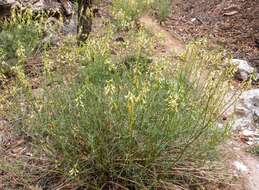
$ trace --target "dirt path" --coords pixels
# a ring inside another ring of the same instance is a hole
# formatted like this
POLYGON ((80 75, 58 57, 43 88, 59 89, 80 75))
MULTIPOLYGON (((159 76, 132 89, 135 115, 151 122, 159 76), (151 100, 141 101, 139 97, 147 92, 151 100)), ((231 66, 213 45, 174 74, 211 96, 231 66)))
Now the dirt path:
MULTIPOLYGON (((236 173, 240 176, 243 183, 240 187, 233 187, 233 190, 259 190, 259 160, 255 158, 248 153, 245 152, 242 144, 236 141, 231 141, 231 144, 224 145, 224 149, 229 155, 226 161, 227 164, 231 164, 230 168, 232 168, 234 173, 236 173), (236 163, 240 163, 244 165, 246 171, 237 171, 237 168, 233 164, 236 163)), ((156 22, 154 20, 152 17, 145 15, 139 21, 143 26, 154 34, 158 36, 163 36, 164 40, 162 44, 163 48, 163 53, 168 54, 174 53, 177 55, 181 54, 184 51, 185 47, 184 43, 179 39, 167 31, 156 22)))
POLYGON ((248 153, 247 153, 242 150, 234 149, 233 153, 239 158, 239 160, 243 161, 245 166, 247 167, 248 171, 243 175, 246 180, 247 180, 247 184, 245 184, 245 186, 247 189, 248 190, 259 190, 259 163, 258 159, 255 158, 248 153))
POLYGON ((182 53, 184 50, 185 46, 183 42, 181 40, 174 36, 170 33, 162 28, 154 19, 147 15, 145 15, 139 19, 140 24, 142 25, 150 31, 157 36, 162 37, 164 41, 162 44, 162 51, 159 52, 163 53, 167 53, 166 54, 170 53, 178 55, 182 53))
POLYGON ((235 140, 231 140, 230 142, 225 145, 223 145, 222 150, 224 153, 224 157, 226 157, 226 163, 228 163, 229 168, 232 169, 234 174, 240 176, 240 182, 233 182, 237 184, 238 185, 234 186, 233 190, 258 190, 259 188, 259 160, 255 157, 253 156, 249 153, 245 152, 245 146, 241 143, 235 140), (244 184, 239 184, 242 183, 244 184))
POLYGON ((202 37, 206 37, 225 47, 227 49, 231 50, 235 57, 249 59, 254 58, 258 58, 259 54, 259 4, 259 0, 181 0, 174 0, 171 9, 173 13, 166 20, 164 24, 166 29, 169 31, 173 31, 180 35, 182 40, 187 41, 202 37))

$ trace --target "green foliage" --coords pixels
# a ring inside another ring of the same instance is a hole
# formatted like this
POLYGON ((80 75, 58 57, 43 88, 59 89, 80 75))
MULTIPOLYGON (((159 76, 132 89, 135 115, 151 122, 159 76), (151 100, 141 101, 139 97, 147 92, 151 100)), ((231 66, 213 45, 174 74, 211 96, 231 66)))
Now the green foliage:
POLYGON ((166 18, 167 17, 170 15, 172 7, 172 0, 158 0, 154 1, 154 2, 152 6, 154 10, 155 8, 158 17, 160 21, 164 21, 166 18))
POLYGON ((160 21, 164 21, 165 20, 167 16, 169 16, 171 12, 171 8, 172 0, 125 0, 113 0, 112 3, 111 8, 114 18, 116 22, 117 28, 122 29, 129 27, 133 22, 134 21, 141 16, 151 9, 155 10, 156 13, 160 21))
POLYGON ((0 35, 0 71, 2 74, 6 74, 10 71, 12 66, 16 66, 18 62, 24 62, 26 57, 32 55, 35 51, 38 46, 41 42, 40 41, 43 36, 43 17, 37 18, 33 18, 32 11, 28 9, 22 11, 14 8, 11 18, 7 20, 3 21, 1 28, 0 35))
POLYGON ((248 151, 249 152, 257 156, 259 156, 259 146, 253 146, 249 148, 248 151))
POLYGON ((153 3, 153 1, 147 0, 113 0, 112 3, 111 7, 112 13, 116 21, 117 26, 119 29, 122 28, 130 27, 130 26, 134 20, 135 21, 138 17, 142 15, 150 8, 153 3))
MULTIPOLYGON (((148 36, 144 31, 139 31, 134 37, 135 41, 123 46, 117 46, 112 41, 112 32, 102 37, 89 39, 87 43, 78 48, 72 47, 61 55, 64 63, 69 64, 73 59, 69 55, 77 55, 77 60, 82 66, 78 75, 70 82, 60 80, 60 83, 46 86, 44 94, 32 102, 33 111, 23 120, 25 132, 33 138, 35 147, 42 151, 55 166, 52 170, 76 181, 87 189, 113 188, 120 187, 142 189, 154 189, 160 187, 168 188, 172 185, 199 184, 199 178, 189 173, 188 166, 195 164, 203 166, 205 160, 215 159, 216 148, 227 132, 227 128, 222 129, 216 128, 216 121, 224 105, 224 96, 227 90, 230 69, 214 69, 228 63, 222 63, 223 55, 217 52, 209 52, 204 50, 205 45, 201 42, 190 45, 189 49, 181 57, 181 61, 172 67, 168 61, 152 59, 152 50, 148 36), (118 52, 126 52, 123 54, 119 53, 114 57, 111 51, 111 46, 116 46, 118 52), (206 74, 201 74, 207 66, 214 67, 206 74), (179 166, 188 168, 183 172, 176 172, 179 166), (132 54, 130 47, 135 48, 132 54)), ((58 58, 49 58, 45 62, 57 64, 58 58)))
MULTIPOLYGON (((22 125, 23 132, 32 138, 33 152, 34 157, 39 157, 36 169, 41 174, 36 177, 43 176, 48 182, 54 178, 47 178, 52 175, 65 177, 66 181, 71 181, 75 189, 79 187, 86 189, 171 189, 179 187, 193 189, 206 182, 217 181, 220 177, 219 183, 223 183, 224 177, 219 176, 213 162, 217 154, 217 145, 221 143, 228 131, 227 125, 221 128, 217 127, 217 121, 225 105, 225 97, 230 87, 229 79, 233 76, 233 71, 224 55, 221 51, 208 51, 206 42, 202 41, 191 43, 185 52, 173 64, 170 57, 157 58, 153 51, 154 39, 143 29, 136 30, 131 28, 131 22, 146 11, 154 1, 129 1, 114 0, 112 4, 114 13, 121 26, 129 28, 122 41, 116 41, 114 31, 110 28, 106 29, 101 35, 91 35, 85 44, 78 46, 69 39, 63 41, 60 47, 45 52, 43 57, 44 71, 37 93, 30 88, 29 82, 23 72, 19 72, 18 82, 13 90, 17 96, 12 107, 18 126, 22 125), (207 179, 206 174, 211 171, 212 171, 207 179)), ((32 17, 26 21, 20 20, 14 17, 13 22, 9 22, 1 33, 6 31, 16 37, 15 29, 20 30, 17 37, 18 45, 11 46, 12 50, 8 50, 7 46, 1 46, 0 57, 4 61, 14 56, 22 66, 26 57, 33 53, 42 34, 42 22, 32 21, 32 17), (28 46, 27 40, 34 42, 28 46), (30 26, 26 35, 27 25, 30 26), (36 25, 36 31, 32 26, 36 25)), ((35 171, 31 163, 28 171, 35 171)), ((41 179, 45 185, 41 188, 48 188, 48 184, 41 179)))

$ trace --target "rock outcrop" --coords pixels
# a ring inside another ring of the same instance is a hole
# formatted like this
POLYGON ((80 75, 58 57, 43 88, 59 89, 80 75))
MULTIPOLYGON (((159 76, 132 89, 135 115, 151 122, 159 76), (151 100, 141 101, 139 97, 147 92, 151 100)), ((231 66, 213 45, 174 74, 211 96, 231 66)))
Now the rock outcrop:
POLYGON ((12 8, 16 6, 22 8, 31 8, 35 13, 43 11, 53 14, 58 15, 71 16, 73 11, 72 7, 71 2, 67 0, 0 0, 0 17, 5 17, 10 15, 11 11, 12 8))

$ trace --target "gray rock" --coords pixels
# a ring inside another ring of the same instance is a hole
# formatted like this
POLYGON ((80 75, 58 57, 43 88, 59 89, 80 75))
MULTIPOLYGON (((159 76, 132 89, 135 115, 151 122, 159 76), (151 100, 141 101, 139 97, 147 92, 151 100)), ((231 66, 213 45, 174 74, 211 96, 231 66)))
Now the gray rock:
POLYGON ((57 12, 61 12, 62 8, 60 3, 56 0, 48 1, 50 0, 38 0, 33 2, 30 0, 28 1, 19 1, 20 6, 23 8, 31 7, 32 10, 36 12, 39 11, 46 11, 57 12))
POLYGON ((4 5, 8 5, 9 4, 10 5, 15 3, 17 1, 13 0, 0 0, 0 6, 4 5))
POLYGON ((243 106, 244 108, 248 110, 248 111, 247 115, 251 114, 252 116, 253 114, 254 113, 259 111, 259 88, 255 89, 254 89, 243 92, 239 99, 238 104, 239 106, 243 106))
POLYGON ((233 59, 232 58, 231 63, 237 67, 236 76, 235 74, 236 79, 244 81, 248 79, 250 75, 251 76, 255 71, 255 67, 254 69, 252 66, 251 67, 247 61, 238 59, 233 59))
POLYGON ((235 116, 235 120, 233 126, 234 131, 236 129, 240 130, 241 129, 251 129, 256 128, 257 124, 258 126, 259 105, 259 87, 258 89, 254 89, 243 92, 239 98, 236 105, 234 112, 235 116))
POLYGON ((21 8, 30 8, 35 12, 47 11, 53 14, 59 14, 63 15, 68 16, 72 15, 73 11, 73 9, 70 1, 60 0, 0 0, 0 17, 2 17, 10 15, 10 11, 13 7, 17 6, 21 8))

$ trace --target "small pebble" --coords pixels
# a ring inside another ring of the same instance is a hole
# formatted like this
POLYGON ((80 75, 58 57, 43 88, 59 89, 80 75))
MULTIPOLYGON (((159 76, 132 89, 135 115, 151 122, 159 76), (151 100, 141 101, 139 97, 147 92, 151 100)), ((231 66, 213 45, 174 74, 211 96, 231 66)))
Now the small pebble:
POLYGON ((247 166, 243 164, 243 163, 239 161, 235 161, 233 164, 239 172, 247 172, 248 170, 247 166))

